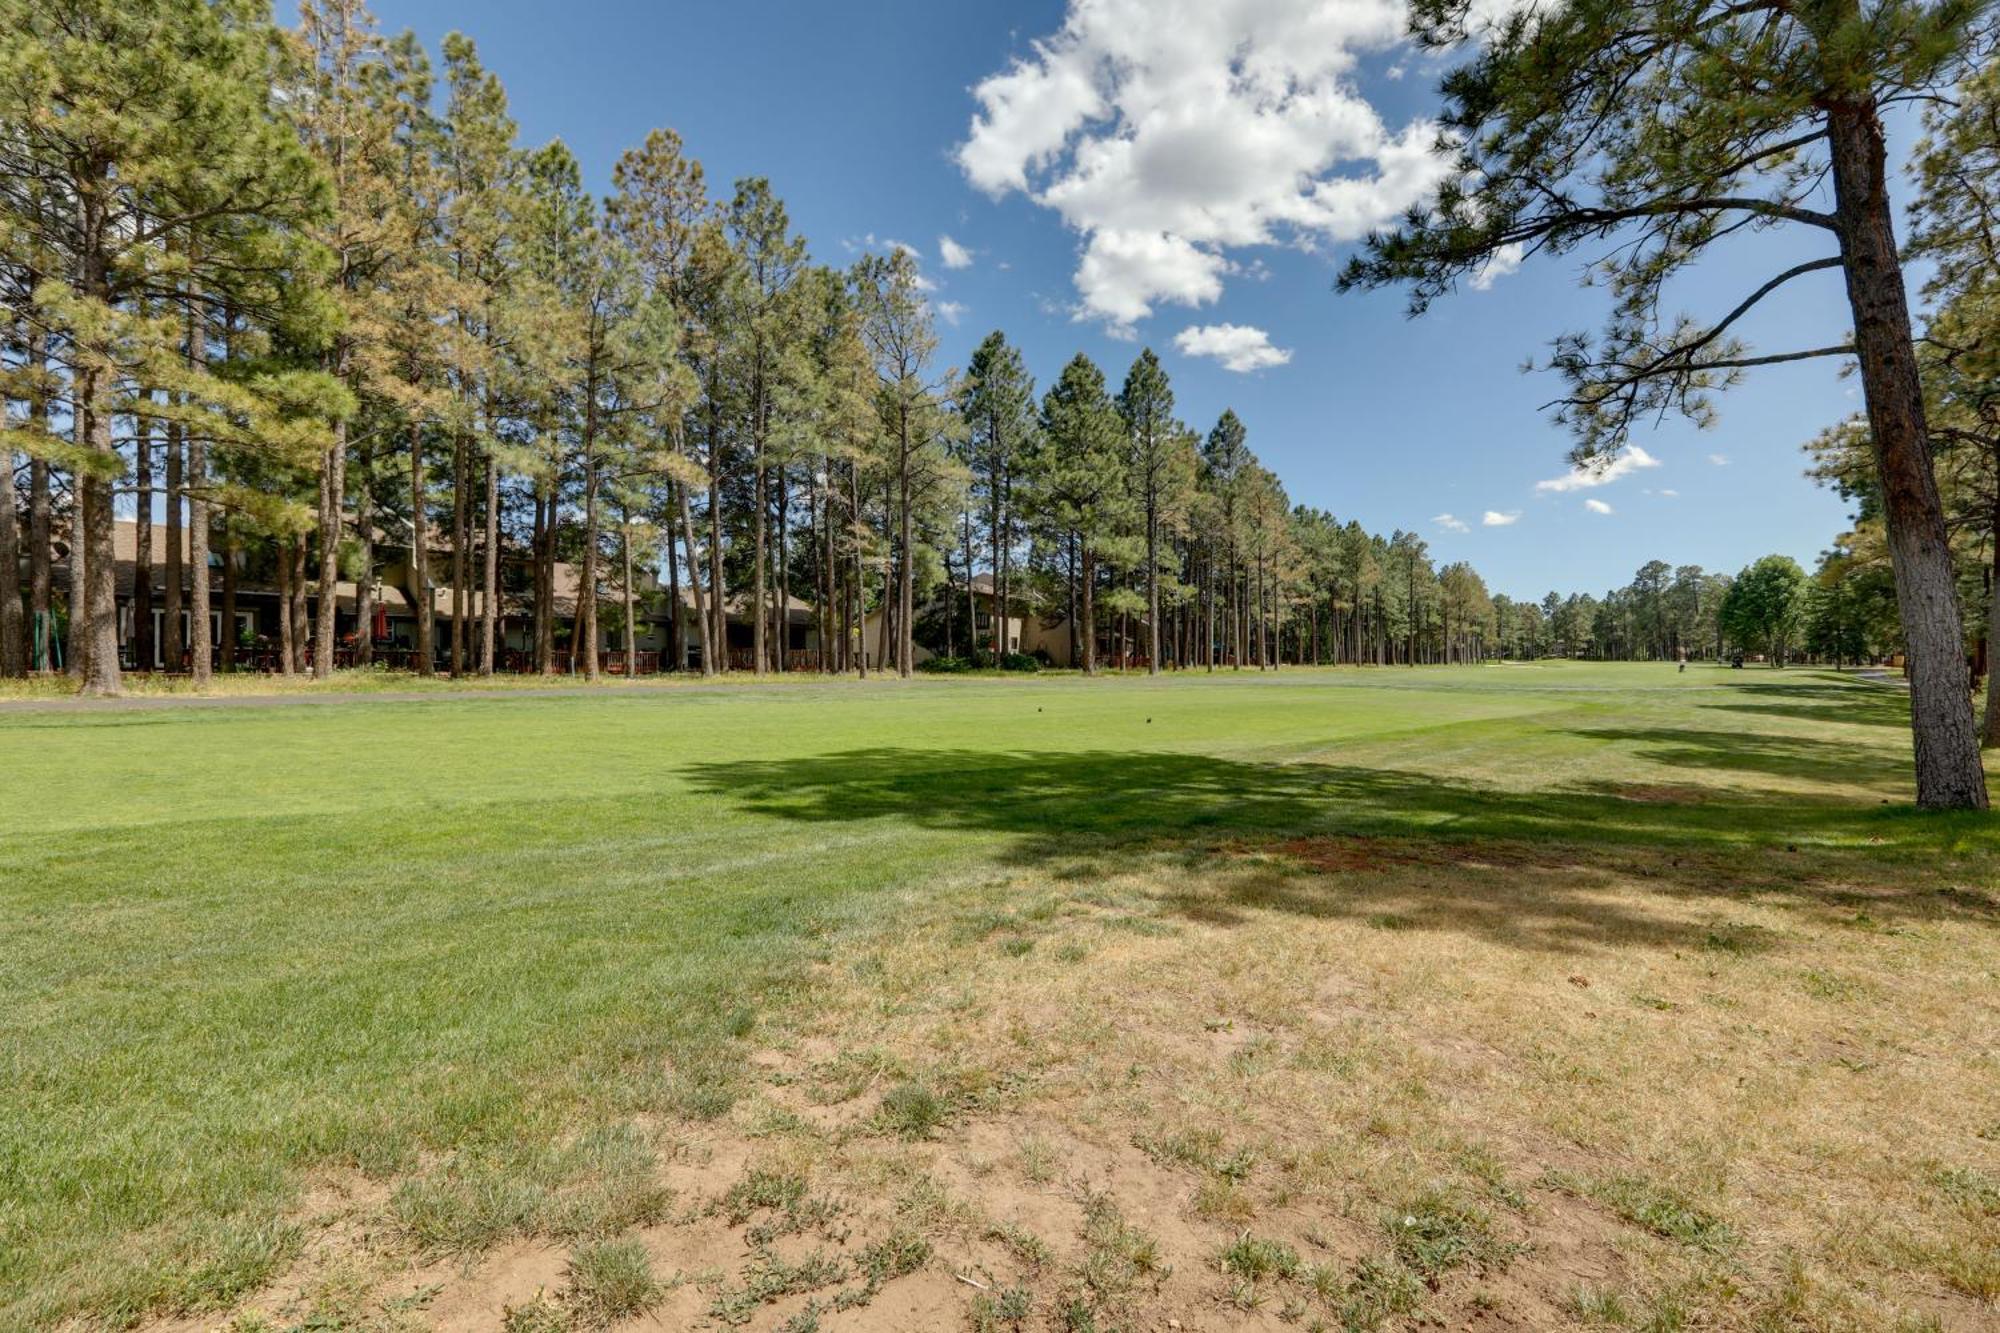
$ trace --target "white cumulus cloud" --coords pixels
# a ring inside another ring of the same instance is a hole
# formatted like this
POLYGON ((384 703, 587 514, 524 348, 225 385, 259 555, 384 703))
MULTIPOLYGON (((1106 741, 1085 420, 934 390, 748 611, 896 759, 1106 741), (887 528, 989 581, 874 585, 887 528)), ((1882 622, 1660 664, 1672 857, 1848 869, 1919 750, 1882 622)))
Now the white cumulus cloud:
POLYGON ((1230 371, 1245 373, 1288 363, 1292 357, 1291 350, 1273 346, 1264 330, 1251 326, 1224 323, 1186 327, 1175 337, 1175 347, 1187 356, 1214 358, 1230 371))
POLYGON ((1239 248, 1273 243, 1309 247, 1359 238, 1430 194, 1446 165, 1429 151, 1437 131, 1428 120, 1389 127, 1361 93, 1355 76, 1361 55, 1395 48, 1403 38, 1403 0, 1070 0, 1062 26, 972 89, 977 108, 956 159, 970 182, 995 198, 1015 191, 1056 212, 1081 236, 1077 313, 1125 330, 1163 302, 1195 307, 1217 300, 1239 248))
POLYGON ((1521 517, 1521 511, 1502 511, 1486 510, 1482 518, 1482 525, 1489 527, 1501 527, 1514 525, 1521 517))
POLYGON ((938 246, 941 264, 948 270, 957 270, 969 267, 973 261, 972 253, 949 235, 940 235, 938 246))
POLYGON ((1470 530, 1469 526, 1466 522, 1447 512, 1434 516, 1434 523, 1441 527, 1454 532, 1464 533, 1470 530))
POLYGON ((935 311, 949 326, 957 327, 967 311, 967 307, 959 302, 946 300, 935 303, 935 311))
POLYGON ((1535 489, 1540 492, 1561 493, 1607 485, 1638 470, 1661 467, 1661 461, 1636 444, 1629 444, 1617 454, 1609 458, 1575 466, 1563 476, 1538 482, 1535 489))
POLYGON ((1712 453, 1708 455, 1708 460, 1712 465, 1720 467, 1729 465, 1729 460, 1727 456, 1721 453, 1712 453))
POLYGON ((1609 515, 1614 513, 1612 506, 1601 500, 1593 498, 1584 500, 1584 507, 1590 512, 1601 515, 1609 515))

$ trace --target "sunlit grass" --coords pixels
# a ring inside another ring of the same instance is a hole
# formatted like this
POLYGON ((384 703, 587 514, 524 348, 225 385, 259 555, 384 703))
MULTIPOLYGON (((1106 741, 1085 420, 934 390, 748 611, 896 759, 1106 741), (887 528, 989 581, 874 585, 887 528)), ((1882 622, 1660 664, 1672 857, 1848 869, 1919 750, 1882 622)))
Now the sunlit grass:
MULTIPOLYGON (((826 966, 860 966, 867 939, 897 940, 916 900, 973 904, 947 935, 968 987, 990 970, 1094 967, 1096 943, 1050 934, 1074 896, 1105 892, 1134 863, 1179 866, 1169 881, 1100 911, 1112 936, 1146 943, 1176 914, 1211 924, 1268 912, 1327 918, 1314 877, 1365 863, 1394 875, 1336 912, 1401 951, 1439 931, 1506 936, 1508 949, 1544 951, 1557 973, 1590 971, 1596 950, 1687 946, 1720 967, 1757 966, 1788 927, 1767 908, 1849 881, 1875 897, 1848 911, 1890 931, 1911 920, 1907 896, 1989 912, 1996 844, 1984 819, 1913 814, 1901 696, 1825 673, 1549 664, 1452 670, 1294 671, 1088 682, 1072 676, 688 689, 630 683, 582 693, 422 686, 423 699, 0 712, 0 1327, 40 1328, 231 1308, 298 1258, 303 1191, 328 1172, 379 1181, 388 1215, 419 1252, 466 1253, 520 1234, 597 1247, 668 1216, 660 1140, 632 1124, 701 1126, 728 1116, 753 1083, 745 1057, 810 1004, 826 966), (1751 904, 1682 935, 1603 887, 1602 876, 1646 884, 1666 902, 1739 892, 1751 904), (1519 891, 1446 903, 1411 887, 1489 873, 1519 891)), ((964 1071, 863 1072, 876 1130, 913 1143, 945 1135, 988 1094, 964 1071)), ((1782 974, 1800 1005, 1893 1002, 1898 974, 1800 956, 1782 974)), ((1657 1223, 1672 1192, 1617 1175, 1581 1190, 1657 1223)), ((410 678, 335 682, 408 691, 410 678)), ((1237 1054, 1247 1077, 1278 1055, 1237 1054)), ((1642 994, 1691 1004, 1663 982, 1642 994)))

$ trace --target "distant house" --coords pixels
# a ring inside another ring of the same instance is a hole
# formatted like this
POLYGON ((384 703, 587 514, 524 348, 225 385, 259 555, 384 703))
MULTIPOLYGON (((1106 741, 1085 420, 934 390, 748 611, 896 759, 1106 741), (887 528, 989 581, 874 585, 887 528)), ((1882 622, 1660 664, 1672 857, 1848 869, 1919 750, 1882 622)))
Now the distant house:
MULTIPOLYGON (((428 562, 413 561, 408 545, 377 544, 377 565, 368 626, 356 624, 357 584, 344 580, 337 584, 336 655, 343 665, 353 660, 359 636, 366 635, 377 661, 408 666, 416 649, 419 597, 429 595, 434 619, 433 647, 437 667, 448 665, 454 599, 451 588, 437 577, 441 551, 428 562), (419 563, 429 563, 428 587, 420 586, 419 563)), ((243 557, 230 578, 222 549, 210 551, 211 606, 208 630, 211 647, 220 655, 227 616, 236 661, 249 669, 277 669, 283 607, 277 577, 258 557, 243 557)), ((633 592, 637 610, 633 645, 642 671, 699 667, 706 644, 691 590, 682 586, 677 610, 653 570, 635 570, 633 592), (678 612, 683 663, 661 662, 670 642, 668 629, 678 612)), ((170 666, 164 660, 167 536, 164 524, 151 525, 150 576, 151 662, 134 662, 133 608, 138 566, 137 523, 125 519, 114 524, 119 641, 127 669, 186 670, 187 661, 170 666)), ((535 641, 532 568, 527 560, 511 553, 501 561, 496 631, 496 668, 517 671, 531 670, 535 641)), ((558 561, 551 591, 560 671, 575 666, 571 648, 581 583, 579 567, 558 561)), ((791 598, 785 612, 784 664, 793 669, 817 669, 819 645, 814 607, 803 599, 791 598)), ((598 653, 604 670, 624 670, 625 635, 620 625, 624 593, 613 578, 600 587, 598 653)), ((755 631, 746 596, 728 599, 726 652, 732 669, 751 668, 755 631)), ((474 656, 485 608, 483 590, 476 585, 463 595, 474 656)), ((182 642, 189 643, 193 570, 182 554, 182 642)), ((317 624, 318 579, 310 579, 306 595, 308 633, 317 624)), ((67 585, 68 550, 59 546, 55 585, 67 585)))
MULTIPOLYGON (((1025 589, 1018 586, 1010 594, 1005 633, 1007 651, 1043 657, 1053 666, 1066 667, 1076 664, 1069 618, 1061 612, 1051 616, 1036 613, 1025 589)), ((992 651, 997 598, 995 578, 991 573, 977 573, 971 580, 974 638, 970 645, 953 644, 956 652, 992 651)), ((888 660, 889 642, 886 613, 880 607, 864 617, 863 642, 871 667, 888 660)), ((965 591, 962 584, 937 591, 929 605, 933 611, 941 611, 946 597, 959 599, 952 609, 962 630, 965 591)), ((914 663, 926 662, 937 655, 919 643, 914 646, 914 663)), ((917 615, 922 618, 927 612, 921 607, 917 615)), ((1101 641, 1100 650, 1108 652, 1101 641)))

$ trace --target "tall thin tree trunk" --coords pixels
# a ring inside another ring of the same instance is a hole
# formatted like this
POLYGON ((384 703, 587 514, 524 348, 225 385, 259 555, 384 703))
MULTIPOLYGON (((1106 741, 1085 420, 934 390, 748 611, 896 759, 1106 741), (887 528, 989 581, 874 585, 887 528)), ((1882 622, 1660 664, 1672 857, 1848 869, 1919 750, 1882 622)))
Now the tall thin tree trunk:
POLYGON ((289 678, 295 673, 295 658, 294 626, 291 611, 294 572, 289 539, 280 538, 275 544, 277 586, 279 598, 278 614, 279 636, 279 670, 282 677, 289 678))
POLYGON ((621 577, 623 592, 623 608, 625 624, 626 651, 625 673, 628 679, 636 677, 638 673, 636 602, 633 585, 633 565, 631 549, 631 517, 628 509, 622 514, 621 531, 621 577))
POLYGON ((674 528, 678 485, 670 476, 665 482, 663 542, 667 568, 667 588, 668 614, 662 670, 681 671, 685 665, 682 605, 680 593, 678 543, 674 528))
MULTIPOLYGON (((130 602, 130 647, 135 670, 150 671, 154 668, 156 647, 152 617, 152 517, 153 495, 152 440, 153 423, 149 415, 141 414, 135 419, 134 464, 135 540, 133 580, 130 602)), ((7 476, 7 507, 12 510, 11 467, 7 476)), ((10 570, 0 575, 9 585, 17 576, 17 571, 10 570)), ((149 392, 141 397, 150 404, 149 392)))
POLYGON ((788 511, 790 502, 787 469, 781 464, 776 471, 776 557, 774 571, 774 599, 777 607, 775 631, 777 638, 775 666, 780 673, 789 670, 788 660, 791 638, 790 602, 789 535, 788 511))
MULTIPOLYGON (((339 554, 342 536, 348 425, 344 418, 335 423, 334 436, 321 461, 319 495, 319 584, 313 672, 317 679, 328 680, 334 674, 337 637, 339 554)), ((344 356, 334 373, 345 377, 344 356)))
POLYGON ((726 593, 723 576, 723 545, 721 479, 722 451, 718 421, 713 406, 710 413, 709 458, 709 523, 710 527, 709 586, 713 620, 712 632, 707 635, 717 661, 717 672, 726 672, 730 666, 728 658, 726 593))
POLYGON ((0 452, 0 512, 0 676, 17 677, 25 674, 28 666, 26 624, 20 579, 20 545, 15 483, 17 456, 10 446, 0 452))
POLYGON ((238 605, 241 559, 240 543, 234 525, 223 524, 222 594, 221 632, 218 636, 220 668, 227 674, 237 668, 239 651, 238 605))
POLYGON ((1910 656, 1911 713, 1918 803, 1923 808, 1987 808, 1988 796, 1973 713, 1952 558, 1934 471, 1902 270, 1893 231, 1883 132, 1871 98, 1829 108, 1828 135, 1844 268, 1900 611, 1910 656))
POLYGON ((373 475, 373 452, 371 447, 363 446, 358 459, 362 483, 357 492, 355 529, 358 547, 358 564, 354 605, 355 639, 354 663, 357 668, 372 667, 374 644, 374 610, 375 554, 372 486, 368 484, 373 475))
POLYGON ((431 586, 426 484, 421 424, 413 419, 409 427, 410 473, 410 490, 412 537, 411 567, 416 585, 412 593, 416 600, 416 672, 421 678, 434 675, 434 608, 431 586))
MULTIPOLYGON (((708 613, 701 578, 699 549, 696 542, 690 499, 687 486, 677 484, 679 514, 683 542, 688 556, 689 585, 695 608, 695 619, 701 630, 702 642, 701 675, 712 678, 717 671, 715 644, 712 633, 713 626, 708 613)), ((680 615, 678 604, 675 609, 676 618, 680 615)))
MULTIPOLYGON (((191 677, 196 686, 204 689, 213 681, 213 649, 211 633, 211 575, 209 570, 211 510, 208 494, 208 468, 207 439, 191 431, 185 440, 187 455, 183 485, 188 492, 189 565, 192 580, 189 637, 192 656, 191 677)), ((190 302, 187 357, 198 369, 207 359, 207 343, 198 308, 190 302)))
POLYGON ((853 578, 849 591, 850 604, 847 629, 843 633, 859 636, 859 646, 856 656, 859 677, 865 681, 868 670, 868 649, 865 630, 865 589, 863 556, 860 538, 862 511, 860 499, 858 463, 850 461, 849 471, 853 556, 852 568, 853 578))
MULTIPOLYGON (((67 633, 65 647, 65 668, 68 676, 81 682, 86 678, 89 651, 88 578, 88 544, 84 476, 80 470, 71 470, 71 510, 69 518, 69 571, 67 595, 67 633)), ((77 433, 80 437, 83 433, 80 422, 77 433)))
MULTIPOLYGON (((1987 676, 1982 745, 1988 748, 2000 746, 2000 497, 1996 497, 1993 509, 1993 550, 1990 567, 1990 582, 1986 640, 1987 676)), ((1995 448, 1996 459, 2000 459, 2000 448, 1995 448)))
MULTIPOLYGON (((51 649, 54 633, 52 590, 53 548, 50 469, 46 460, 30 459, 29 544, 29 617, 28 632, 32 671, 51 670, 51 649)), ((34 411, 41 429, 47 434, 47 404, 45 398, 38 398, 34 411)), ((40 366, 40 340, 37 334, 31 343, 31 358, 40 366)))
POLYGON ((187 661, 188 636, 183 629, 186 576, 184 557, 186 538, 184 516, 185 504, 184 445, 181 425, 170 421, 167 425, 164 462, 165 484, 165 549, 163 555, 163 596, 162 653, 166 671, 177 673, 182 671, 187 661))
POLYGON ((760 429, 754 445, 753 468, 753 566, 751 607, 753 675, 762 676, 769 670, 768 577, 768 476, 764 460, 764 444, 760 429))
POLYGON ((899 554, 900 562, 898 582, 898 673, 905 679, 912 674, 914 641, 912 624, 914 609, 912 451, 906 408, 902 413, 899 459, 899 554))
POLYGON ((295 674, 304 674, 308 669, 308 652, 322 653, 326 646, 311 644, 308 611, 308 585, 307 571, 308 537, 302 530, 293 536, 290 546, 290 556, 293 566, 289 614, 293 628, 293 667, 295 674))
POLYGON ((1085 675, 1095 675, 1097 670, 1097 639, 1094 609, 1095 553, 1087 542, 1081 542, 1081 599, 1080 614, 1082 622, 1083 640, 1082 670, 1085 675))
POLYGON ((1159 521, 1157 497, 1150 486, 1147 498, 1147 574, 1148 608, 1147 615, 1148 675, 1158 675, 1160 668, 1160 611, 1158 553, 1159 521))
POLYGON ((499 490, 497 462, 489 451, 485 460, 485 507, 482 549, 483 565, 479 675, 490 678, 495 672, 499 619, 499 490))
POLYGON ((453 504, 452 552, 450 565, 452 621, 450 644, 450 676, 455 679, 463 677, 468 652, 470 509, 469 475, 470 448, 468 439, 461 431, 454 440, 452 475, 453 504))

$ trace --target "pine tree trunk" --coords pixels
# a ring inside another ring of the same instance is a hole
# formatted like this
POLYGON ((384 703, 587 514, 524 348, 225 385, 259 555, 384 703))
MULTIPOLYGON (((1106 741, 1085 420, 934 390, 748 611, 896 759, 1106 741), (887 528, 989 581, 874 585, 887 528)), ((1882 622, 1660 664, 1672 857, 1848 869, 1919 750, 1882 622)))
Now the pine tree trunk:
POLYGON ((1096 639, 1094 609, 1095 555, 1088 542, 1081 544, 1081 601, 1080 614, 1082 622, 1083 648, 1082 671, 1087 676, 1096 675, 1096 639))
POLYGON ((450 564, 452 623, 450 642, 450 675, 455 680, 464 675, 468 646, 470 512, 469 507, 469 440, 461 432, 454 441, 452 476, 453 506, 452 550, 450 564))
MULTIPOLYGON (((53 637, 52 569, 53 565, 51 488, 49 464, 42 459, 31 459, 28 538, 30 578, 28 635, 32 670, 40 672, 51 670, 50 647, 53 637)), ((39 400, 34 407, 42 431, 47 432, 47 403, 39 400)), ((42 364, 38 334, 30 355, 36 365, 42 364)))
POLYGON ((415 586, 412 594, 416 601, 416 635, 415 672, 420 677, 428 678, 434 674, 434 607, 431 586, 426 484, 421 424, 414 420, 409 425, 411 523, 412 527, 411 565, 415 586))
POLYGON ((623 608, 625 623, 626 653, 625 672, 628 680, 638 675, 636 607, 633 585, 633 566, 631 548, 631 521, 629 511, 622 514, 621 533, 621 575, 623 590, 623 608))
POLYGON ((71 471, 71 502, 68 527, 68 549, 67 630, 64 648, 66 675, 80 682, 85 678, 89 651, 88 634, 88 602, 87 579, 88 563, 85 486, 82 473, 71 471))
POLYGON ((752 646, 753 676, 763 676, 769 669, 768 562, 768 476, 764 461, 764 444, 761 431, 754 445, 753 468, 753 535, 752 646))
MULTIPOLYGON (((1982 741, 1983 748, 2000 747, 2000 499, 1996 499, 1994 508, 1993 551, 1991 566, 1987 628, 1987 662, 1988 670, 1982 741)), ((1996 456, 2000 456, 2000 449, 1996 449, 1996 456)))
POLYGON ((479 675, 490 678, 495 673, 499 622, 499 481, 497 462, 489 452, 485 460, 485 507, 482 549, 483 567, 479 675))
POLYGON ((15 677, 25 675, 27 668, 27 643, 20 577, 20 544, 15 485, 17 456, 11 446, 0 451, 0 461, 4 461, 4 471, 0 471, 0 675, 15 677))
MULTIPOLYGON (((131 617, 129 639, 134 669, 150 672, 155 663, 155 639, 152 621, 152 506, 153 502, 152 433, 153 423, 149 416, 139 415, 135 422, 134 462, 135 536, 134 568, 130 606, 131 617)), ((19 572, 12 567, 0 573, 0 593, 15 583, 19 572)), ((12 510, 12 470, 10 465, 5 478, 7 485, 6 508, 12 510)), ((0 640, 5 638, 5 624, 0 622, 0 640)), ((0 659, 5 659, 4 646, 0 646, 0 659)), ((0 552, 0 564, 7 558, 0 552)), ((150 400, 150 393, 141 396, 150 400)))
MULTIPOLYGON (((689 495, 686 485, 676 485, 683 541, 688 557, 689 586, 693 597, 697 622, 703 638, 701 673, 705 678, 716 675, 715 647, 701 579, 699 551, 696 542, 689 495)), ((674 613, 677 619, 680 613, 676 604, 674 613)))
MULTIPOLYGON (((329 680, 334 672, 338 606, 339 552, 342 535, 348 423, 343 419, 335 423, 333 439, 321 461, 319 496, 319 584, 313 672, 317 679, 329 680)), ((337 365, 335 374, 345 376, 345 365, 337 365)))
POLYGON ((776 556, 774 570, 774 585, 776 650, 774 657, 774 668, 781 673, 786 672, 790 638, 789 600, 788 535, 787 511, 789 502, 785 469, 781 466, 777 469, 776 486, 776 556))
POLYGON ((906 408, 902 416, 899 458, 900 511, 899 518, 899 617, 897 646, 898 652, 898 674, 905 679, 912 675, 914 638, 912 621, 914 610, 912 452, 906 408))
POLYGON ((171 421, 167 426, 164 463, 165 483, 165 548, 163 562, 163 595, 162 654, 166 671, 179 674, 187 662, 187 636, 183 630, 186 572, 184 567, 185 533, 184 518, 185 496, 184 457, 182 427, 171 421))
MULTIPOLYGON (((189 643, 191 655, 191 678, 197 687, 206 688, 213 680, 213 649, 211 633, 210 506, 208 499, 208 463, 206 439, 190 431, 185 441, 187 454, 182 486, 188 493, 188 561, 191 580, 189 643)), ((197 308, 190 303, 188 312, 187 357, 199 369, 206 361, 207 341, 197 308)))
POLYGON ((868 673, 868 649, 865 630, 865 576, 860 531, 862 516, 858 478, 859 470, 858 463, 850 461, 849 472, 851 513, 854 530, 853 537, 852 583, 849 592, 848 632, 859 639, 858 648, 851 648, 855 653, 859 678, 865 680, 868 673))
POLYGON ((723 574, 723 544, 721 478, 722 450, 719 426, 715 410, 711 406, 709 444, 709 522, 710 528, 709 587, 713 625, 707 637, 715 655, 717 672, 729 671, 726 598, 723 574))
POLYGON ((278 599, 279 647, 279 670, 282 677, 289 678, 294 674, 294 630, 291 613, 293 570, 289 540, 280 540, 275 549, 278 599))
POLYGON ((599 476, 594 453, 597 425, 595 416, 596 386, 593 382, 588 388, 583 454, 584 507, 582 541, 582 565, 579 579, 577 612, 574 618, 573 662, 582 661, 585 680, 595 682, 599 677, 598 630, 598 508, 599 476))
POLYGON ((1830 152, 1845 274, 1899 605, 1910 661, 1911 715, 1919 807, 1987 809, 1988 797, 1973 712, 1952 558, 1935 475, 1902 272, 1894 238, 1882 128, 1871 100, 1833 106, 1828 115, 1830 152))
POLYGON ((290 556, 293 564, 292 599, 289 612, 293 629, 293 670, 295 674, 306 674, 309 665, 308 658, 309 650, 318 651, 320 647, 311 643, 308 610, 307 550, 308 538, 304 531, 295 534, 290 545, 290 556))
POLYGON ((664 548, 667 566, 668 615, 665 644, 665 656, 661 670, 681 671, 684 667, 686 659, 683 643, 684 627, 680 591, 678 541, 673 532, 679 486, 670 476, 666 481, 665 504, 664 548))
POLYGON ((356 534, 358 546, 358 564, 354 612, 355 620, 355 642, 354 663, 357 668, 372 667, 374 643, 374 609, 375 553, 373 522, 372 488, 368 483, 373 474, 373 450, 364 447, 359 458, 362 483, 358 489, 356 504, 356 534))
POLYGON ((1158 566, 1158 543, 1159 525, 1156 496, 1148 493, 1147 504, 1148 664, 1148 675, 1158 675, 1160 668, 1160 608, 1158 566))
POLYGON ((232 529, 225 525, 222 570, 222 631, 219 636, 220 667, 226 674, 236 669, 239 649, 238 604, 240 547, 232 529))

